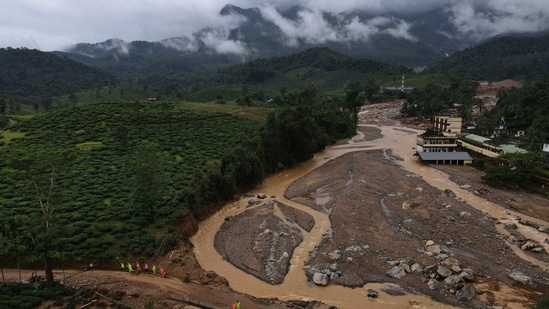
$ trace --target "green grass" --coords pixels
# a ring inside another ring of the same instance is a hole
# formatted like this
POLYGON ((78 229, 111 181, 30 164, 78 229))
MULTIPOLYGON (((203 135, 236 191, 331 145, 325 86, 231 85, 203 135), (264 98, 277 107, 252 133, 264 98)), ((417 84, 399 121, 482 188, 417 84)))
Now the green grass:
POLYGON ((82 150, 89 150, 87 151, 94 149, 99 148, 104 146, 102 142, 98 142, 91 141, 87 142, 76 144, 76 147, 82 150))
POLYGON ((14 115, 7 115, 7 117, 16 121, 19 121, 28 120, 33 118, 37 115, 35 114, 18 115, 12 114, 14 115))
POLYGON ((15 139, 25 138, 25 133, 20 131, 16 131, 6 130, 7 131, 3 131, 3 135, 2 136, 4 142, 4 146, 0 146, 0 148, 7 148, 11 141, 15 139))
POLYGON ((207 112, 212 112, 228 114, 260 122, 265 122, 268 114, 273 110, 272 108, 262 107, 251 107, 239 106, 235 104, 217 104, 207 103, 188 102, 184 103, 180 103, 176 105, 176 108, 184 110, 189 110, 207 112))

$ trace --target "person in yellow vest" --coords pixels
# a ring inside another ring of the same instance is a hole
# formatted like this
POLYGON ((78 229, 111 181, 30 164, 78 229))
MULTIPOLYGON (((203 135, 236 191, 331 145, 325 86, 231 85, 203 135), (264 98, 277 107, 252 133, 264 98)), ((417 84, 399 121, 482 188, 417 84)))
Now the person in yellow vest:
POLYGON ((156 270, 157 268, 155 264, 154 266, 153 264, 152 269, 153 274, 156 274, 156 270))
POLYGON ((241 307, 240 301, 238 299, 236 302, 236 309, 240 309, 241 307))
POLYGON ((127 266, 128 272, 133 273, 133 267, 132 266, 128 261, 127 266))
POLYGON ((120 265, 121 271, 125 271, 125 265, 122 261, 120 265))

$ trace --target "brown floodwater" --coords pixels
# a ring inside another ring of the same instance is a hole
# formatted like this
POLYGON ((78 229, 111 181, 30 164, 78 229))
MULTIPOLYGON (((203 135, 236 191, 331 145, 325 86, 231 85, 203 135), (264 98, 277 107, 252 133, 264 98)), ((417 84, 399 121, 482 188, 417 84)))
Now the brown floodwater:
MULTIPOLYGON (((449 189, 455 192, 456 196, 463 199, 472 206, 499 220, 515 220, 519 216, 525 219, 547 225, 546 222, 517 213, 478 197, 466 190, 460 189, 457 184, 449 180, 449 176, 441 171, 418 163, 417 158, 413 156, 416 136, 420 131, 394 126, 380 127, 383 137, 372 141, 363 141, 364 135, 360 132, 346 144, 329 147, 324 151, 316 154, 314 159, 269 177, 250 193, 256 194, 262 192, 270 196, 275 195, 278 201, 307 213, 314 218, 315 224, 310 233, 302 230, 304 238, 302 242, 295 250, 290 261, 290 267, 283 283, 279 285, 271 285, 235 267, 223 259, 214 246, 215 235, 227 217, 238 215, 246 210, 248 197, 229 204, 215 214, 200 223, 198 233, 191 238, 197 260, 203 269, 215 272, 228 280, 230 286, 233 290, 261 298, 277 298, 282 301, 295 300, 318 300, 341 309, 370 308, 451 308, 454 307, 436 302, 425 296, 409 294, 398 296, 392 296, 381 291, 394 285, 387 283, 369 283, 359 288, 347 288, 339 285, 317 286, 307 279, 303 268, 308 256, 320 242, 323 236, 331 231, 330 221, 327 214, 284 198, 284 192, 290 184, 315 168, 330 160, 349 152, 379 149, 392 151, 391 156, 402 158, 395 161, 408 171, 422 176, 427 183, 442 190, 449 189), (366 291, 371 288, 377 290, 380 296, 376 299, 369 299, 366 291)), ((544 235, 533 228, 518 224, 518 231, 526 237, 543 244, 544 235)), ((529 257, 518 249, 516 253, 523 258, 547 270, 549 265, 529 257)), ((318 192, 321 203, 327 198, 318 192)), ((507 233, 503 229, 499 228, 498 232, 507 233)), ((543 245, 548 252, 549 247, 543 245)), ((517 248, 512 244, 510 248, 517 248)), ((385 155, 389 156, 385 150, 385 155)))

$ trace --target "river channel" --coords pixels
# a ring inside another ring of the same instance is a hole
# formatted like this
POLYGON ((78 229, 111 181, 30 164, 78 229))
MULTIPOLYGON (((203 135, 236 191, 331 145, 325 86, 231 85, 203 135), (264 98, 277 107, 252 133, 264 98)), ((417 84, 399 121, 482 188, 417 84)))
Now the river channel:
MULTIPOLYGON (((409 294, 398 296, 392 296, 381 291, 392 284, 369 283, 359 288, 348 288, 337 285, 329 285, 325 287, 316 286, 306 278, 303 268, 308 256, 320 242, 322 238, 331 228, 328 215, 284 198, 285 191, 293 182, 324 163, 349 152, 374 150, 376 149, 391 150, 392 155, 403 159, 395 161, 409 172, 420 175, 432 186, 442 190, 449 189, 455 192, 457 197, 463 199, 470 205, 499 220, 512 220, 519 216, 533 222, 548 225, 543 221, 510 211, 499 205, 487 201, 463 189, 449 179, 448 175, 441 171, 418 163, 417 158, 412 156, 416 137, 422 131, 396 126, 379 126, 383 137, 372 141, 364 141, 360 133, 346 144, 333 146, 315 155, 313 159, 267 178, 262 185, 254 189, 251 193, 267 192, 276 196, 278 201, 307 213, 315 219, 315 225, 309 233, 304 232, 304 239, 294 252, 290 261, 291 265, 283 283, 279 285, 271 285, 235 267, 223 259, 214 246, 215 235, 227 217, 238 215, 246 210, 247 198, 228 204, 214 215, 200 223, 198 233, 191 238, 196 258, 204 270, 213 271, 227 279, 231 288, 236 291, 261 298, 277 298, 283 301, 294 300, 318 300, 324 303, 344 309, 366 308, 454 308, 447 305, 436 302, 425 296, 409 294), (366 296, 368 289, 376 289, 381 296, 373 300, 366 296)), ((545 236, 532 227, 521 225, 518 231, 526 237, 542 243, 545 236)), ((515 250, 516 254, 547 271, 549 266, 543 262, 531 258, 519 250, 515 250)), ((500 227, 499 232, 505 235, 506 231, 500 227)), ((544 248, 549 252, 549 247, 545 243, 544 248)))

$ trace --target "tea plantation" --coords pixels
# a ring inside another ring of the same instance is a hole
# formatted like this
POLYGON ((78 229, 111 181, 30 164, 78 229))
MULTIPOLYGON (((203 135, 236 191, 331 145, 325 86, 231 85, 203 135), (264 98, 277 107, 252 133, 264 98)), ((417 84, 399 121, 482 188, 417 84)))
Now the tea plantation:
POLYGON ((225 113, 200 111, 181 108, 174 102, 130 102, 82 105, 54 111, 17 122, 6 131, 0 147, 0 223, 5 233, 4 244, 16 244, 10 249, 0 248, 0 256, 3 265, 14 264, 16 251, 22 262, 39 262, 38 254, 33 254, 29 239, 25 235, 30 218, 41 215, 40 206, 24 172, 13 167, 10 158, 37 157, 41 153, 72 150, 73 156, 69 167, 56 172, 56 187, 62 190, 55 206, 55 225, 60 228, 53 237, 55 249, 52 258, 59 263, 61 258, 76 261, 92 261, 99 263, 123 256, 149 256, 161 249, 158 238, 173 231, 173 219, 190 212, 197 180, 213 162, 218 162, 229 150, 256 135, 261 124, 255 121, 225 113), (141 213, 150 211, 133 204, 135 160, 143 141, 156 146, 155 156, 159 158, 167 189, 163 191, 155 208, 152 220, 141 213), (8 218, 17 223, 8 226, 6 222, 8 218))

